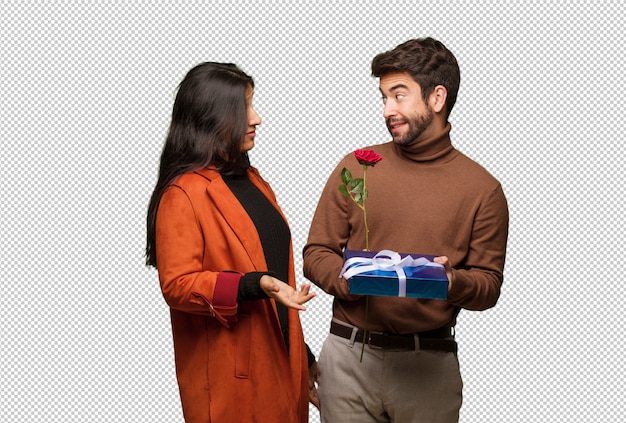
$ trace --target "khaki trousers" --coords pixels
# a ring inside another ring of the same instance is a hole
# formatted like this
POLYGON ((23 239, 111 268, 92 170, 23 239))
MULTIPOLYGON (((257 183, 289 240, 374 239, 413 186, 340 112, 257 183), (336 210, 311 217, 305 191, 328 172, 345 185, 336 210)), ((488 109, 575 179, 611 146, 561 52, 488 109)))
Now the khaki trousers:
POLYGON ((319 369, 318 390, 321 406, 321 422, 326 423, 457 423, 462 400, 462 382, 456 353, 423 350, 411 351, 397 351, 377 349, 365 346, 362 363, 360 360, 362 344, 330 334, 325 341, 319 357, 319 369))

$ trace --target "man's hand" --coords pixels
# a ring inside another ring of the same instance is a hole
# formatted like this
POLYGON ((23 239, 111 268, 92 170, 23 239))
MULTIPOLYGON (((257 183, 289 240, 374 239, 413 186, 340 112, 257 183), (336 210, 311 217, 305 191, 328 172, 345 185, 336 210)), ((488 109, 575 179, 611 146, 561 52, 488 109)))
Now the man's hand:
POLYGON ((448 292, 451 289, 453 282, 452 268, 449 262, 449 260, 447 256, 440 256, 433 259, 434 263, 438 263, 443 265, 446 272, 446 275, 448 279, 449 283, 448 292))
POLYGON ((307 309, 302 305, 317 295, 311 292, 310 291, 311 284, 303 284, 298 292, 286 283, 274 277, 267 275, 263 275, 260 280, 260 286, 267 295, 286 306, 294 309, 303 311, 307 309))

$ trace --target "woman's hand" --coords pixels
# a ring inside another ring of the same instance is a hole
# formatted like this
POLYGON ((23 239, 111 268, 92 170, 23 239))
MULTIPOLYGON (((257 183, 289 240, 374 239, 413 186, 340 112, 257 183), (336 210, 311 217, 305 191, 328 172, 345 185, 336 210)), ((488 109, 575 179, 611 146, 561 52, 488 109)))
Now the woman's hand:
POLYGON ((313 404, 320 411, 320 403, 318 394, 317 389, 317 383, 319 375, 319 368, 317 362, 309 367, 309 402, 313 404))
POLYGON ((302 305, 317 295, 314 293, 310 292, 310 284, 303 284, 298 292, 296 290, 284 282, 274 277, 267 275, 263 275, 260 280, 260 285, 264 292, 270 297, 288 307, 303 311, 307 309, 302 305))

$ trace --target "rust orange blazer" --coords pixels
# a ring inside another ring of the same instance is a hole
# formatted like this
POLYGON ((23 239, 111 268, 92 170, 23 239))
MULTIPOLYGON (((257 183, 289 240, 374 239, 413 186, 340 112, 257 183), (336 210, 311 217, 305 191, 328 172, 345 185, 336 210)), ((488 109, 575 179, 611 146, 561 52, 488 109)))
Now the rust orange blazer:
MULTIPOLYGON (((286 349, 280 329, 274 300, 268 299, 237 303, 225 301, 216 291, 216 287, 244 273, 267 270, 261 243, 254 224, 218 173, 210 168, 180 176, 163 194, 157 213, 156 234, 157 265, 162 292, 171 312, 176 370, 184 416, 189 423, 227 422, 299 423, 308 421, 308 370, 307 357, 299 315, 296 310, 289 309, 289 355, 286 349)), ((273 191, 253 167, 247 171, 251 180, 280 212, 273 191)), ((291 254, 288 283, 295 288, 294 262, 291 254)))

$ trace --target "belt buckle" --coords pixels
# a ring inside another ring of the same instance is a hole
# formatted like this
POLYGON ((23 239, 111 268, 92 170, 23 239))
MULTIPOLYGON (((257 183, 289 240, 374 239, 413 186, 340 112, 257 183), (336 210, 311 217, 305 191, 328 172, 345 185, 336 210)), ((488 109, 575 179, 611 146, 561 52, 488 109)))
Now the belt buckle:
POLYGON ((373 334, 380 336, 382 336, 385 341, 383 343, 384 345, 388 345, 389 343, 387 336, 389 336, 384 332, 375 332, 369 331, 367 337, 367 344, 370 348, 375 349, 384 349, 385 347, 386 346, 378 345, 374 345, 371 343, 373 334))

